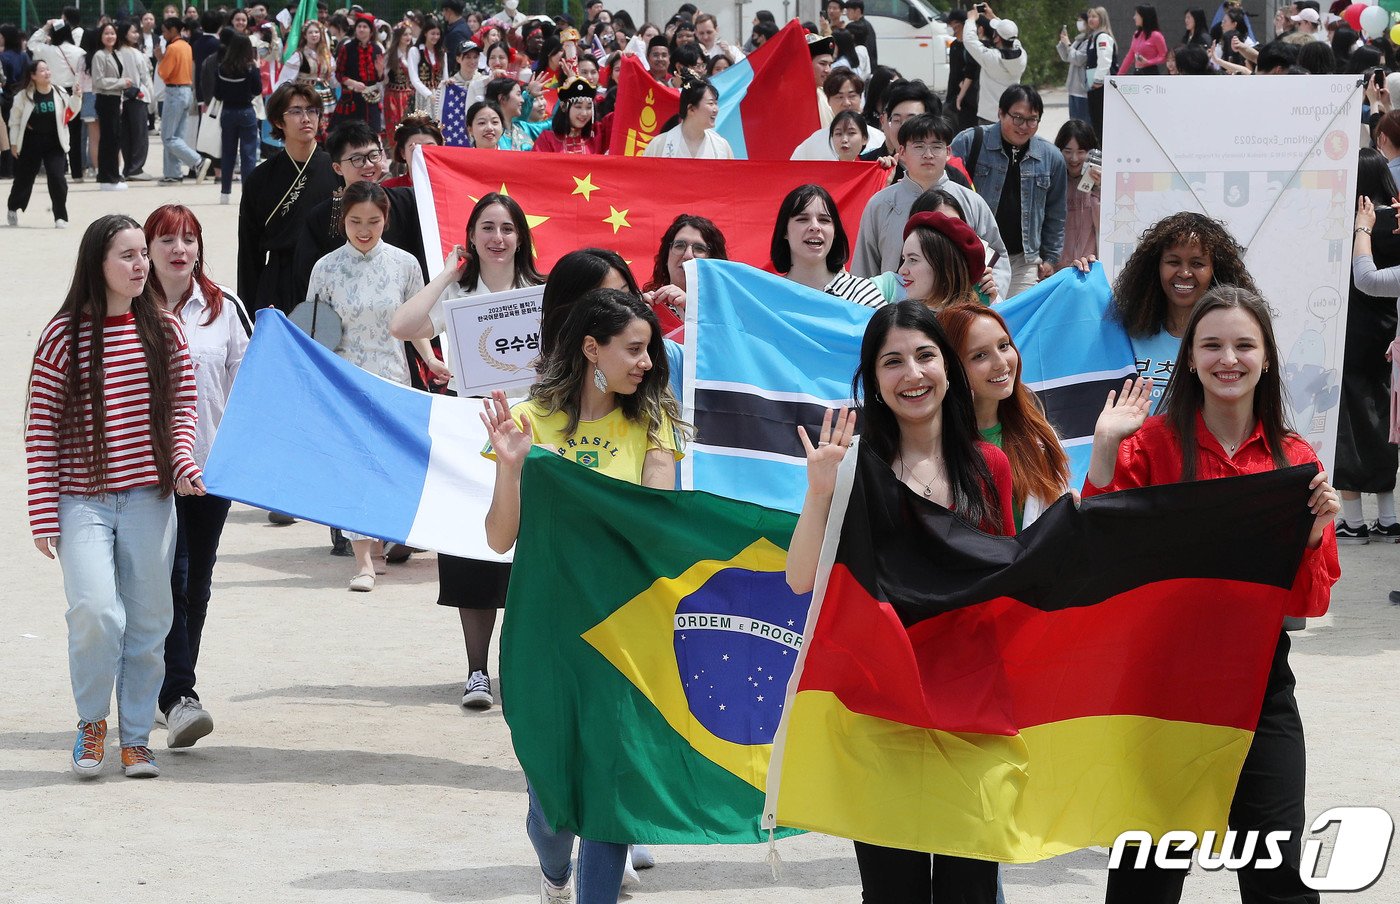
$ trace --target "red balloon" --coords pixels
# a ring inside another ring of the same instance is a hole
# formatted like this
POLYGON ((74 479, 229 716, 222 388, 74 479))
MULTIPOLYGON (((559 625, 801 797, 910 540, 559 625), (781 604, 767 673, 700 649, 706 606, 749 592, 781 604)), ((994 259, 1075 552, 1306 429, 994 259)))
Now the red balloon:
POLYGON ((1361 32, 1361 26, 1360 19, 1362 14, 1367 7, 1364 3, 1353 3, 1342 12, 1342 17, 1352 29, 1359 33, 1361 32))

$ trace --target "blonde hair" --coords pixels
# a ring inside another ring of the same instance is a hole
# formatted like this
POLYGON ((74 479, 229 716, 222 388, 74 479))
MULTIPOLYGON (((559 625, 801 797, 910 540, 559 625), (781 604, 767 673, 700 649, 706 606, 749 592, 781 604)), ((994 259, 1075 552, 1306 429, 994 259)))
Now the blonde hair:
POLYGON ((1100 21, 1100 28, 1097 30, 1103 32, 1116 39, 1112 30, 1108 12, 1104 6, 1088 8, 1087 14, 1093 14, 1097 15, 1100 21))

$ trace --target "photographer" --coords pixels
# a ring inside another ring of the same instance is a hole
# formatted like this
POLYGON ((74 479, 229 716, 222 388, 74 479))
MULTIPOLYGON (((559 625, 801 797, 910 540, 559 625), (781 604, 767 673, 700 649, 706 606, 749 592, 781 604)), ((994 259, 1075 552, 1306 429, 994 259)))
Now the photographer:
MULTIPOLYGON (((978 14, 977 24, 970 18, 963 28, 962 41, 968 57, 980 67, 978 91, 978 110, 990 112, 997 109, 999 99, 1007 88, 1019 84, 1028 62, 1025 51, 1018 39, 1019 29, 1013 20, 997 18, 989 3, 979 2, 973 7, 978 14), (991 46, 985 46, 978 38, 978 25, 986 29, 991 39, 991 46)), ((989 125, 992 121, 979 116, 978 124, 989 125)))

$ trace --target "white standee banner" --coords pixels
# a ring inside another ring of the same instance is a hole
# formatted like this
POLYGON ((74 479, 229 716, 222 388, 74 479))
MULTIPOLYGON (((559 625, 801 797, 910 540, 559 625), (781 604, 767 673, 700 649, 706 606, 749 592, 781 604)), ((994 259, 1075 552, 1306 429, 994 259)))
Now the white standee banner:
POLYGON ((1133 252, 1143 231, 1163 217, 1182 211, 1196 211, 1223 222, 1246 251, 1245 264, 1271 308, 1293 424, 1331 469, 1336 438, 1350 269, 1362 84, 1357 76, 1274 77, 1180 76, 1111 78, 1105 90, 1103 179, 1099 255, 1112 282, 1133 252))
POLYGON ((543 285, 448 300, 443 303, 447 329, 450 364, 457 383, 456 391, 463 396, 487 395, 495 389, 506 390, 530 386, 535 380, 534 362, 539 357, 543 285))

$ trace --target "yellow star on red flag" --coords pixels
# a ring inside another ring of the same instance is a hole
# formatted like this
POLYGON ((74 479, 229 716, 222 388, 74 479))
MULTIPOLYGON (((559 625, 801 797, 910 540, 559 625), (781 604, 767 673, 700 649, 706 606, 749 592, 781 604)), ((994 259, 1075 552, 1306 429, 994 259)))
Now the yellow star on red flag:
MULTIPOLYGON (((532 215, 525 211, 525 215, 528 227, 533 230, 548 221, 551 217, 532 215)), ((511 196, 505 183, 502 183, 498 191, 499 194, 507 197, 511 196)), ((474 204, 479 202, 479 198, 469 194, 468 196, 474 204)))
POLYGON ((575 183, 575 187, 570 195, 583 195, 586 201, 591 201, 591 193, 598 190, 598 186, 592 183, 591 178, 591 173, 587 173, 582 179, 576 176, 571 177, 575 183))
POLYGON ((624 209, 620 211, 611 205, 609 205, 610 213, 608 217, 603 218, 603 222, 610 224, 613 228, 614 235, 616 235, 621 227, 626 227, 631 228, 631 224, 626 219, 630 209, 624 209))

